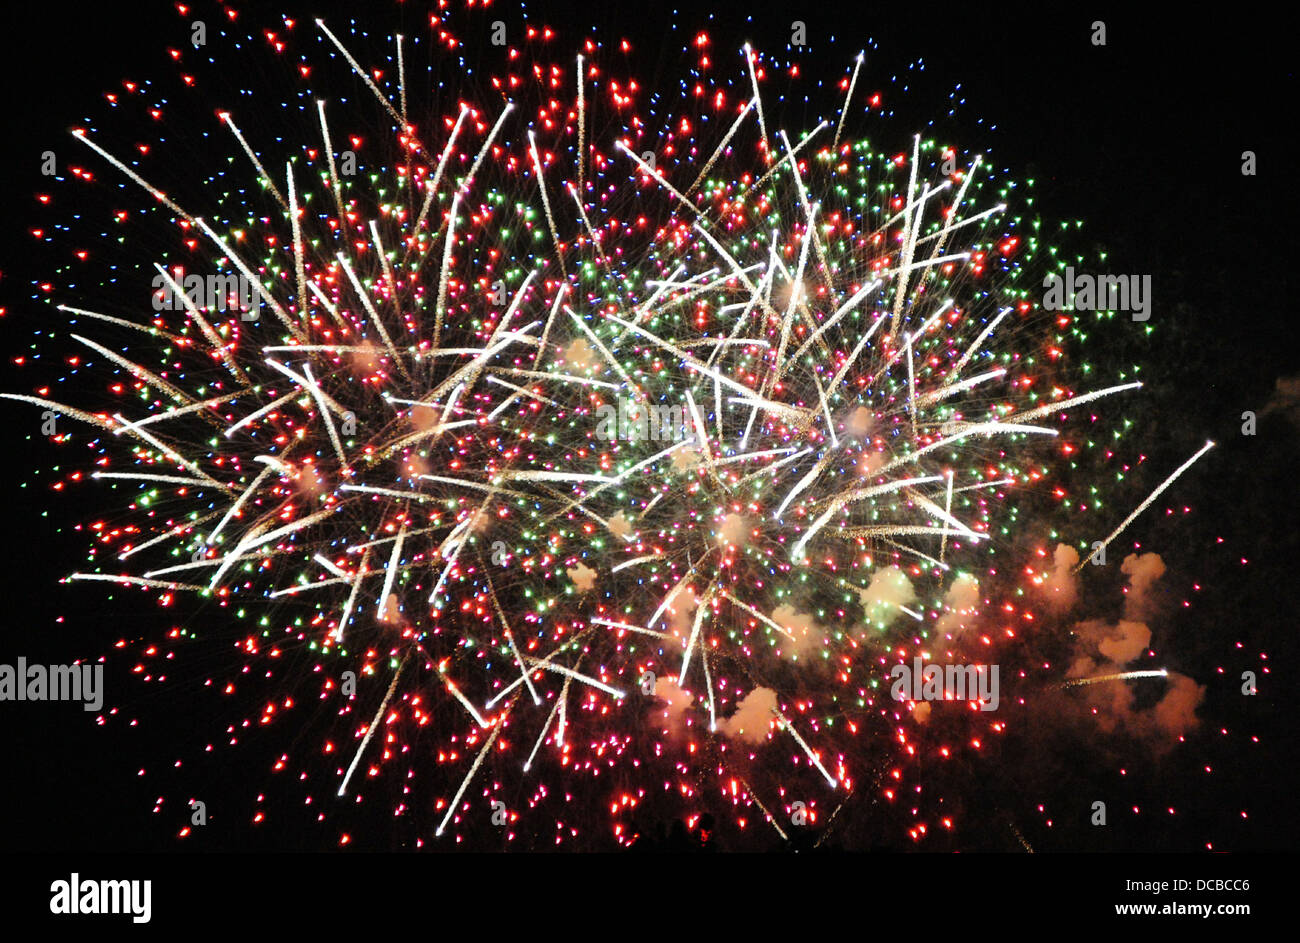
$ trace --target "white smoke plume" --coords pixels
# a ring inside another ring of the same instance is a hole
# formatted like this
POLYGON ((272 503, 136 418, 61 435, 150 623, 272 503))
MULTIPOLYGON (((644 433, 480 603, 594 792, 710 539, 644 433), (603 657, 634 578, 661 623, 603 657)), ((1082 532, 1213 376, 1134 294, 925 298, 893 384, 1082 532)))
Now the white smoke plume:
POLYGON ((977 624, 981 600, 979 583, 974 577, 964 574, 959 576, 949 587, 944 596, 945 611, 936 622, 936 631, 945 635, 963 632, 972 628, 977 624))
MULTIPOLYGON (((1167 568, 1157 553, 1128 555, 1120 568, 1128 578, 1124 603, 1124 617, 1114 624, 1098 619, 1082 621, 1072 629, 1075 640, 1073 659, 1067 674, 1071 678, 1087 678, 1150 666, 1142 659, 1149 649, 1152 633, 1146 621, 1159 610, 1154 588, 1167 568)), ((1204 699, 1206 688, 1186 676, 1171 671, 1166 680, 1166 690, 1156 705, 1144 710, 1135 709, 1136 696, 1132 681, 1111 681, 1085 686, 1080 690, 1099 727, 1108 733, 1121 728, 1132 734, 1155 742, 1158 750, 1168 749, 1171 741, 1197 727, 1196 710, 1204 699)), ((1063 558, 1058 547, 1057 562, 1063 558)))
POLYGON ((1078 597, 1078 580, 1074 571, 1080 560, 1078 550, 1060 543, 1055 549, 1052 567, 1039 582, 1039 588, 1048 607, 1059 615, 1072 609, 1078 597))
POLYGON ((781 649, 800 657, 817 650, 821 646, 825 633, 824 629, 817 624, 811 615, 799 612, 790 604, 783 604, 775 609, 771 616, 773 621, 787 630, 795 638, 791 640, 783 637, 779 638, 781 649))
POLYGON ((766 740, 773 720, 772 712, 777 706, 777 697, 775 691, 762 687, 756 687, 739 702, 736 712, 730 717, 718 720, 718 730, 729 738, 738 739, 750 744, 757 744, 766 740))
POLYGON ((861 603, 866 611, 866 620, 869 625, 877 624, 884 625, 893 621, 901 612, 900 606, 908 605, 916 599, 915 591, 907 577, 899 567, 889 567, 875 572, 868 587, 858 591, 861 603))

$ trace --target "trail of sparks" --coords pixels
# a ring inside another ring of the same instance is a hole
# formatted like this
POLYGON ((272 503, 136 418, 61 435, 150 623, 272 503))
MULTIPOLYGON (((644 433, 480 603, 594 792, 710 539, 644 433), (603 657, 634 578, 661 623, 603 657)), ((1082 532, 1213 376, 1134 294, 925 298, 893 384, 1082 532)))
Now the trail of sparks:
MULTIPOLYGON (((1211 441, 1207 441, 1204 446, 1178 468, 1121 522, 1101 543, 1101 548, 1095 548, 1093 553, 1103 550, 1117 537, 1144 511, 1188 469, 1216 444, 1211 441)), ((1074 572, 1078 572, 1091 558, 1090 554, 1076 566, 1074 572)))
POLYGON ((1160 669, 1156 670, 1138 670, 1114 673, 1081 679, 1073 679, 1062 684, 1061 688, 1067 688, 1090 685, 1099 683, 1150 678, 1165 678, 1169 675, 1167 669, 1160 669))

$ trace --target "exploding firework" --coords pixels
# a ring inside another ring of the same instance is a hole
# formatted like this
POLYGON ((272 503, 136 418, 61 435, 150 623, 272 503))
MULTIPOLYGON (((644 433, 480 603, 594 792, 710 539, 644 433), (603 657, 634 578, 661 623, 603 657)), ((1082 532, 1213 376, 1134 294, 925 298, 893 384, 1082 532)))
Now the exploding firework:
MULTIPOLYGON (((866 785, 891 799, 897 750, 914 751, 903 725, 912 705, 888 697, 888 667, 916 655, 950 657, 991 645, 974 627, 1017 519, 1016 494, 1042 486, 1051 443, 1070 409, 1139 387, 1133 380, 1075 391, 1059 365, 1062 323, 1035 305, 1043 237, 1024 213, 1024 191, 977 154, 911 134, 882 150, 857 129, 875 103, 857 90, 864 57, 848 64, 832 117, 794 134, 765 109, 771 63, 746 46, 728 79, 690 75, 703 106, 640 105, 646 90, 605 70, 595 41, 550 61, 550 30, 528 28, 530 54, 471 99, 419 101, 460 43, 450 23, 434 15, 430 43, 392 36, 388 69, 368 68, 327 24, 286 21, 266 38, 281 53, 308 33, 332 62, 300 61, 301 76, 340 67, 359 81, 360 102, 392 137, 381 159, 365 160, 361 137, 337 132, 331 102, 303 90, 295 129, 261 142, 225 110, 217 116, 246 182, 182 200, 96 129, 73 132, 87 154, 153 202, 140 227, 160 225, 183 245, 148 271, 154 317, 55 299, 94 369, 112 373, 110 405, 65 404, 48 392, 13 396, 92 427, 96 479, 127 497, 118 521, 99 525, 93 566, 68 578, 198 594, 258 621, 236 639, 243 655, 298 658, 342 731, 325 745, 331 792, 348 796, 392 766, 434 771, 394 805, 419 839, 505 830, 560 842, 587 827, 569 791, 580 780, 617 842, 635 842, 637 805, 769 823, 779 835, 866 785), (431 82, 410 80, 407 57, 425 50, 431 82)), ((700 33, 693 52, 707 66, 710 40, 700 33)))

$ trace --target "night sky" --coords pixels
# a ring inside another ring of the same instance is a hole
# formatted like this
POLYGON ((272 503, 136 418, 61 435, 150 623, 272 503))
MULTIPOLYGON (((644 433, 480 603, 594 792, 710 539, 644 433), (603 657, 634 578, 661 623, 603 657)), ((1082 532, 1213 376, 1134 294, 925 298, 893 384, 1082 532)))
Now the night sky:
MULTIPOLYGON (((1283 29, 1260 13, 1139 13, 1122 4, 1073 13, 1005 4, 952 14, 933 4, 721 4, 712 18, 701 5, 617 4, 528 5, 530 19, 578 34, 587 25, 633 40, 630 67, 649 87, 678 73, 684 38, 707 29, 720 56, 748 41, 760 49, 783 50, 792 18, 807 21, 810 59, 846 65, 873 40, 859 94, 885 90, 896 113, 886 127, 902 141, 932 117, 965 146, 983 149, 1018 179, 1032 178, 1042 217, 1085 221, 1067 241, 1071 253, 1105 255, 1110 272, 1152 274, 1155 300, 1148 331, 1121 318, 1095 328, 1085 354, 1103 369, 1141 363, 1144 386, 1121 410, 1135 424, 1126 446, 1145 456, 1141 470, 1108 488, 1109 520, 1118 520, 1209 438, 1219 444, 1136 523, 1113 553, 1157 551, 1166 565, 1151 646, 1164 664, 1207 686, 1198 729, 1169 752, 1091 738, 1088 752, 1075 749, 1083 730, 1027 730, 979 760, 936 775, 962 812, 962 831, 922 847, 931 851, 1021 851, 1016 833, 1039 851, 1268 851, 1295 846, 1295 768, 1291 748, 1296 642, 1296 470, 1300 465, 1300 396, 1278 394, 1278 381, 1300 375, 1294 306, 1294 57, 1283 29), (1113 822, 1106 830, 1089 826, 1087 808, 1094 795, 1111 798, 1113 822), (1261 671, 1258 696, 1242 697, 1240 673, 1261 671), (943 118, 956 83, 966 103, 955 118, 943 118), (1093 20, 1107 23, 1107 46, 1089 43, 1093 20), (1259 414, 1257 435, 1240 433, 1245 410, 1259 414), (1258 174, 1242 176, 1241 154, 1257 154, 1258 174)), ((409 849, 409 831, 392 818, 388 783, 365 804, 305 811, 298 792, 267 772, 275 758, 310 744, 313 733, 280 723, 232 751, 202 752, 239 715, 201 683, 237 668, 227 638, 180 646, 167 685, 141 684, 125 659, 107 662, 108 701, 140 724, 111 723, 102 731, 79 704, 0 704, 3 753, 0 847, 10 851, 308 851, 337 849, 340 831, 366 850, 409 849), (183 800, 199 787, 213 813, 210 823, 182 842, 183 800), (269 812, 266 825, 248 824, 258 809, 269 812)), ((39 208, 41 151, 93 165, 67 134, 87 114, 106 126, 103 94, 130 79, 172 77, 167 49, 187 42, 186 21, 170 3, 11 3, 2 12, 4 218, 0 228, 1 388, 28 394, 36 380, 12 363, 54 312, 34 298, 33 284, 53 278, 57 250, 29 234, 48 219, 39 208)), ((84 564, 87 536, 72 529, 99 509, 93 487, 52 493, 50 466, 76 462, 78 445, 58 449, 38 434, 38 410, 0 402, 6 505, 0 591, 6 612, 0 662, 65 663, 106 653, 117 639, 161 639, 178 620, 217 626, 223 610, 194 599, 161 610, 147 593, 117 592, 111 606, 101 584, 59 585, 58 578, 84 564)), ((898 819, 873 815, 860 798, 823 846, 846 851, 913 850, 898 819)), ((273 5, 299 16, 339 23, 373 6, 374 31, 419 30, 424 4, 375 2, 273 5)), ((644 827, 669 835, 667 848, 697 847, 651 815, 644 827)), ((592 828, 583 849, 615 851, 604 829, 592 828)), ((793 101, 782 112, 793 129, 804 116, 793 101)), ((238 5, 270 21, 271 4, 238 5)))

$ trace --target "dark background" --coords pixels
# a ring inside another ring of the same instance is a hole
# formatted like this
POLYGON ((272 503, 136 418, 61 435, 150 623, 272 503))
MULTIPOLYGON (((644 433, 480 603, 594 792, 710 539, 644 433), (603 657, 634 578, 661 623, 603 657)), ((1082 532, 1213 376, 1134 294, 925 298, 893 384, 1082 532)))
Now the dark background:
MULTIPOLYGON (((1118 360, 1143 363, 1149 387, 1127 413, 1150 439, 1150 473, 1111 504, 1131 506, 1209 437, 1221 444, 1143 524, 1142 540, 1165 557, 1177 593, 1194 581, 1206 587, 1179 628, 1180 669, 1210 686, 1201 733, 1184 758, 1154 769, 1157 781, 1133 787, 1156 803, 1173 794, 1193 813, 1173 823, 1134 823, 1119 848, 1196 850, 1210 834, 1224 851, 1293 847, 1296 834, 1291 748, 1297 619, 1295 614, 1297 429, 1282 411, 1263 416, 1256 438, 1240 435, 1242 410, 1264 411, 1278 378, 1300 373, 1295 330, 1294 50, 1268 7, 1134 9, 1088 3, 1086 12, 1007 4, 947 12, 933 4, 745 4, 741 13, 720 2, 714 21, 694 6, 677 13, 667 4, 590 4, 581 14, 530 4, 531 17, 564 26, 589 15, 606 35, 632 35, 646 83, 672 62, 688 28, 707 27, 721 50, 747 40, 770 51, 785 47, 792 18, 807 22, 811 55, 847 62, 873 38, 880 56, 869 58, 858 92, 881 89, 914 58, 925 57, 927 82, 938 89, 961 81, 969 113, 997 126, 994 160, 1036 180, 1043 212, 1086 221, 1081 252, 1104 246, 1116 272, 1154 273, 1156 301, 1149 338, 1123 324, 1110 352, 1118 360), (1259 665, 1265 651, 1272 671, 1255 700, 1239 696, 1239 671, 1259 665), (1193 506, 1191 518, 1165 521, 1165 504, 1193 506), (1244 149, 1258 154, 1257 177, 1239 173, 1244 149), (1090 23, 1106 22, 1108 46, 1091 46, 1090 23), (1192 778, 1203 762, 1218 767, 1213 778, 1192 778), (1249 821, 1225 824, 1249 806, 1249 821)), ((103 732, 79 705, 0 704, 0 850, 174 850, 331 848, 333 832, 301 829, 287 816, 273 829, 251 830, 244 824, 267 765, 249 762, 256 779, 215 762, 203 773, 214 794, 229 796, 235 811, 215 818, 198 843, 174 838, 187 817, 174 796, 164 813, 151 813, 167 765, 222 734, 198 685, 142 686, 110 663, 107 683, 122 686, 140 727, 114 719, 103 732)), ((27 348, 35 314, 31 283, 52 277, 53 254, 32 239, 41 151, 69 152, 67 129, 125 77, 170 75, 165 48, 184 44, 188 31, 169 3, 11 3, 0 13, 0 68, 7 99, 0 120, 4 167, 0 224, 0 388, 29 393, 31 382, 8 362, 27 348)), ((31 407, 0 405, 6 519, 0 527, 0 661, 62 663, 103 653, 116 639, 159 637, 175 620, 140 597, 135 608, 103 606, 99 586, 62 587, 55 581, 83 561, 85 537, 66 526, 92 514, 91 495, 55 496, 35 470, 71 459, 41 439, 31 407)), ((1097 848, 1081 824, 1029 837, 1049 848, 1097 848)), ((938 112, 942 97, 913 104, 894 94, 900 112, 924 118, 938 112)), ((312 5, 330 19, 363 14, 369 3, 312 5)), ((225 655, 200 650, 196 675, 225 655)), ((407 2, 401 15, 418 24, 423 6, 407 2)), ((256 3, 259 15, 301 6, 256 3)))

